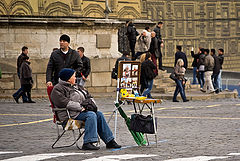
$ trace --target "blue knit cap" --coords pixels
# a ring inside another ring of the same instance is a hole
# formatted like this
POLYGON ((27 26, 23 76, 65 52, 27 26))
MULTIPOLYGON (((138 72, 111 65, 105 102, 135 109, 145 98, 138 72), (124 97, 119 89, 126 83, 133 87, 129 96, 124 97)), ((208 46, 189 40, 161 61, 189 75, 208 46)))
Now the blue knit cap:
POLYGON ((75 70, 68 68, 63 68, 59 73, 59 78, 64 81, 68 81, 72 76, 74 74, 75 70))

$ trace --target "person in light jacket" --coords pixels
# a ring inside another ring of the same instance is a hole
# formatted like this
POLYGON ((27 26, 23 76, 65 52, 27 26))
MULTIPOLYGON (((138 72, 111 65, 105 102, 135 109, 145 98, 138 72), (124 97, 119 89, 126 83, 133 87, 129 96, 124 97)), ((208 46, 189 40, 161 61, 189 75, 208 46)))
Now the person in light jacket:
POLYGON ((187 102, 190 100, 187 100, 185 93, 185 85, 186 81, 184 77, 186 69, 184 67, 184 63, 183 59, 178 59, 176 65, 174 69, 174 73, 176 77, 176 81, 175 79, 176 86, 173 98, 173 102, 180 102, 177 100, 177 96, 180 92, 180 94, 182 98, 183 102, 187 102))
MULTIPOLYGON (((54 108, 67 108, 69 112, 72 119, 85 121, 85 134, 83 139, 83 143, 82 150, 97 150, 100 148, 92 144, 98 141, 98 134, 106 145, 106 148, 120 148, 121 146, 116 143, 114 139, 113 135, 106 121, 102 112, 98 111, 94 112, 87 108, 82 106, 83 101, 87 98, 89 98, 93 100, 87 90, 86 90, 81 86, 75 86, 75 82, 76 78, 74 69, 65 68, 60 71, 59 76, 59 82, 53 89, 51 95, 51 99, 54 105, 54 108)), ((57 114, 61 122, 62 121, 68 121, 68 116, 66 111, 57 111, 57 114)))

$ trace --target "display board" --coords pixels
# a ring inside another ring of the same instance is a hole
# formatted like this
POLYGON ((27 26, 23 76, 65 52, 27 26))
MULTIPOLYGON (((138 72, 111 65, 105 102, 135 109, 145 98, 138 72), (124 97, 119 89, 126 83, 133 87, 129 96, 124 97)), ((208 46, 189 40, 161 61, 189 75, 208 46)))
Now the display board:
POLYGON ((138 61, 121 61, 119 62, 118 71, 119 87, 122 88, 124 88, 128 90, 138 90, 140 85, 140 79, 141 63, 138 61))

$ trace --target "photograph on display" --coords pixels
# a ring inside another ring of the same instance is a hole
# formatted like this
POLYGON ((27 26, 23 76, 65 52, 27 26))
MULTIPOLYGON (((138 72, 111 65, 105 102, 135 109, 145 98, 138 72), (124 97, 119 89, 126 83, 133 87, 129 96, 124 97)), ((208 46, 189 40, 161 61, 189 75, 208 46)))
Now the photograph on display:
POLYGON ((138 86, 137 87, 138 79, 136 78, 132 78, 131 84, 132 82, 132 88, 137 88, 138 86))
POLYGON ((132 78, 127 78, 126 84, 126 88, 132 88, 132 78))
POLYGON ((138 76, 138 65, 132 65, 132 76, 138 76))
POLYGON ((127 83, 126 85, 127 79, 128 78, 121 78, 120 87, 122 88, 126 88, 126 87, 127 83))
POLYGON ((131 64, 123 64, 123 77, 126 78, 130 78, 131 68, 131 64))

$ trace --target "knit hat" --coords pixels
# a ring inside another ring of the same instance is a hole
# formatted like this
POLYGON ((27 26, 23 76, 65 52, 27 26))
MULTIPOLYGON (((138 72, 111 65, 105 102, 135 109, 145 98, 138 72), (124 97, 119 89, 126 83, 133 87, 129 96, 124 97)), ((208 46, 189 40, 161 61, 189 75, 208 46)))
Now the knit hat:
POLYGON ((72 76, 75 72, 75 70, 68 68, 63 68, 59 73, 59 78, 64 81, 68 81, 72 76))
POLYGON ((70 37, 68 35, 64 34, 60 37, 59 41, 63 40, 68 42, 69 44, 70 42, 70 37))

